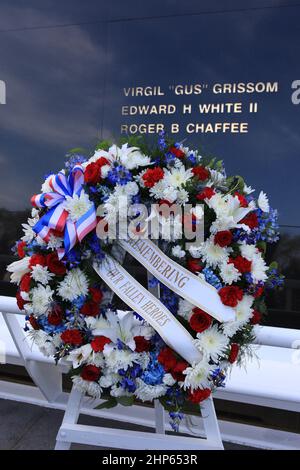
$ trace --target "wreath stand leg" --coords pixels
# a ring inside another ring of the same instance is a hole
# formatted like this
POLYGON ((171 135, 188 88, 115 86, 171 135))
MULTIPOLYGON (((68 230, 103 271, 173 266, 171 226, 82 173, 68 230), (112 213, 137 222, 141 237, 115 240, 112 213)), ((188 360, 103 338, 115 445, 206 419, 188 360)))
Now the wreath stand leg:
MULTIPOLYGON (((102 427, 77 424, 80 412, 80 407, 84 394, 73 387, 69 398, 63 420, 57 436, 55 450, 69 450, 72 443, 77 443, 103 447, 142 450, 224 450, 217 418, 212 397, 210 397, 201 404, 200 412, 202 416, 204 431, 207 438, 177 436, 173 434, 169 435, 165 435, 165 412, 163 407, 158 400, 154 400, 155 422, 155 434, 148 432, 129 431, 122 429, 114 429, 102 427)), ((159 286, 155 287, 148 286, 149 291, 159 299, 160 295, 159 286)), ((148 272, 148 285, 151 274, 148 272)))

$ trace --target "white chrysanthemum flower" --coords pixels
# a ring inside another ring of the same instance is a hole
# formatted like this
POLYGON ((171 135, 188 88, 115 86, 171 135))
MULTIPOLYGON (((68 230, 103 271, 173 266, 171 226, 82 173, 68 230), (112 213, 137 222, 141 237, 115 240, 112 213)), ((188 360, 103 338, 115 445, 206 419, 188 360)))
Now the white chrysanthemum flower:
POLYGON ((87 394, 95 398, 101 398, 102 390, 101 386, 97 383, 92 381, 87 381, 81 378, 80 376, 76 375, 77 376, 72 376, 73 384, 74 384, 74 388, 85 394, 87 394))
POLYGON ((30 257, 26 256, 26 257, 14 262, 7 266, 7 271, 11 273, 10 278, 11 282, 19 284, 24 274, 28 273, 30 271, 29 266, 30 257))
POLYGON ((243 190, 244 193, 248 195, 254 192, 256 190, 251 187, 252 186, 247 186, 245 183, 243 190))
POLYGON ((30 243, 36 236, 36 234, 34 231, 32 227, 29 223, 23 223, 22 226, 24 235, 21 237, 22 241, 25 241, 26 243, 30 243))
POLYGON ((172 255, 177 258, 181 258, 185 257, 185 251, 179 246, 181 245, 177 245, 172 248, 172 255))
POLYGON ((47 266, 43 266, 38 264, 34 266, 33 265, 32 270, 31 277, 37 282, 39 282, 44 285, 47 285, 49 282, 54 276, 54 274, 50 272, 49 271, 47 266))
POLYGON ((111 344, 107 344, 104 348, 103 353, 106 361, 107 367, 116 372, 118 369, 122 369, 126 370, 131 367, 137 358, 137 353, 132 352, 129 350, 120 350, 111 344))
POLYGON ((165 170, 165 177, 164 175, 165 184, 171 187, 178 189, 182 188, 193 176, 192 169, 187 169, 187 171, 183 165, 182 166, 178 168, 174 168, 170 170, 165 170))
POLYGON ((32 309, 34 313, 38 315, 42 315, 47 313, 50 307, 54 293, 49 286, 38 285, 38 286, 33 288, 30 293, 31 295, 32 309))
POLYGON ((178 194, 178 190, 170 186, 167 186, 164 190, 162 196, 163 199, 165 199, 171 203, 175 202, 177 200, 178 194))
POLYGON ((256 257, 259 252, 258 248, 254 245, 249 245, 244 243, 240 245, 239 244, 239 248, 242 256, 248 260, 251 261, 256 257))
POLYGON ((103 374, 100 378, 99 383, 101 387, 106 388, 110 387, 114 385, 118 382, 119 382, 120 378, 119 374, 117 373, 112 372, 111 370, 106 368, 107 369, 102 370, 103 374))
POLYGON ((177 192, 177 196, 176 200, 177 204, 182 205, 186 204, 188 202, 189 198, 189 193, 184 189, 179 189, 177 192))
POLYGON ((65 209, 69 212, 69 216, 72 221, 75 222, 82 216, 91 208, 93 204, 90 200, 88 194, 84 191, 82 190, 79 197, 76 193, 73 197, 69 196, 66 196, 66 200, 64 206, 65 209))
POLYGON ((49 240, 47 243, 47 249, 55 250, 62 247, 63 243, 63 238, 61 237, 57 237, 52 234, 50 234, 49 240))
POLYGON ((258 207, 264 212, 269 212, 270 208, 268 198, 266 194, 262 191, 261 191, 258 198, 258 207))
MULTIPOLYGON (((164 190, 166 189, 166 185, 164 179, 162 179, 156 183, 149 191, 150 195, 156 199, 164 199, 164 190)), ((143 181, 141 178, 141 182, 143 186, 143 181)), ((177 197, 177 192, 176 195, 177 197)))
POLYGON ((236 313, 236 320, 244 324, 252 317, 253 313, 252 305, 254 300, 253 296, 248 295, 244 295, 244 296, 242 300, 238 302, 238 304, 235 309, 236 313))
POLYGON ((241 277, 241 273, 236 269, 233 263, 229 263, 225 262, 220 267, 220 275, 224 283, 230 285, 234 282, 238 281, 241 277))
POLYGON ((253 314, 253 310, 252 306, 254 299, 251 295, 245 295, 241 301, 240 301, 235 309, 236 313, 236 320, 231 322, 226 322, 222 324, 222 329, 225 335, 226 335, 230 338, 231 337, 250 320, 253 314))
POLYGON ((204 355, 208 360, 211 359, 217 363, 219 356, 223 354, 228 346, 229 341, 227 336, 222 333, 219 329, 217 325, 213 325, 208 329, 202 332, 197 334, 197 339, 193 342, 196 346, 204 355))
POLYGON ((58 294, 62 299, 71 301, 75 300, 78 296, 86 296, 88 293, 88 289, 89 285, 88 280, 86 276, 82 270, 78 268, 70 270, 63 280, 59 283, 57 291, 58 294))
POLYGON ((149 385, 145 383, 142 379, 138 378, 136 380, 137 387, 135 393, 136 397, 142 401, 144 402, 147 401, 151 401, 162 396, 166 393, 167 388, 164 384, 156 385, 149 385))
POLYGON ((209 376, 212 370, 207 360, 203 358, 201 362, 195 363, 190 367, 187 367, 183 373, 186 376, 183 385, 184 389, 190 388, 192 391, 199 388, 203 389, 209 387, 209 376))
POLYGON ((261 255, 261 253, 258 253, 252 260, 251 270, 251 274, 254 281, 256 283, 260 281, 266 281, 267 277, 266 271, 268 270, 268 267, 265 262, 261 255))
POLYGON ((124 397, 133 396, 133 393, 130 392, 122 387, 117 385, 113 385, 110 391, 110 395, 114 397, 119 397, 126 396, 124 397))
POLYGON ((138 194, 139 192, 139 188, 136 182, 128 182, 127 184, 120 187, 119 185, 117 192, 122 188, 126 195, 130 196, 134 196, 138 194))
POLYGON ((205 261, 209 266, 214 267, 219 266, 217 265, 223 264, 228 261, 229 256, 229 252, 231 250, 227 248, 223 248, 216 244, 214 242, 211 238, 202 243, 199 250, 203 261, 205 261))
POLYGON ((238 321, 230 321, 222 324, 222 329, 224 334, 230 338, 234 335, 235 335, 238 330, 242 327, 241 323, 238 321))
POLYGON ((194 258, 200 258, 201 254, 201 246, 199 245, 195 245, 195 247, 193 243, 192 247, 191 245, 188 250, 189 250, 190 255, 194 258))
POLYGON ((176 382, 176 381, 170 373, 166 373, 163 378, 163 383, 164 385, 171 386, 175 384, 176 382))
POLYGON ((195 306, 186 300, 181 298, 180 297, 178 308, 178 315, 189 321, 190 318, 193 312, 192 311, 194 307, 195 306))
POLYGON ((56 350, 55 345, 53 339, 47 333, 42 330, 30 330, 28 333, 28 337, 36 344, 40 351, 44 356, 49 357, 54 355, 56 350))

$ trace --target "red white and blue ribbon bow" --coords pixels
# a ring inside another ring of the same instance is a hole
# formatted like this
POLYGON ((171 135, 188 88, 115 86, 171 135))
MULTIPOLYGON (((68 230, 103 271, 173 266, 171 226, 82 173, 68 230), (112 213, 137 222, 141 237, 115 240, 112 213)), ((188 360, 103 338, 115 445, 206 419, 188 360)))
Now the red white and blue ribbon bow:
POLYGON ((60 259, 73 248, 77 241, 81 242, 86 235, 96 227, 96 210, 93 202, 91 206, 79 219, 74 222, 68 217, 69 213, 65 208, 66 196, 73 197, 76 195, 79 197, 83 189, 84 177, 84 171, 82 166, 78 164, 73 168, 71 173, 67 176, 62 172, 52 176, 49 182, 49 186, 53 191, 32 196, 31 202, 34 207, 43 208, 48 208, 46 214, 42 216, 32 229, 46 242, 48 242, 51 234, 55 231, 63 233, 64 241, 64 247, 57 250, 60 259))

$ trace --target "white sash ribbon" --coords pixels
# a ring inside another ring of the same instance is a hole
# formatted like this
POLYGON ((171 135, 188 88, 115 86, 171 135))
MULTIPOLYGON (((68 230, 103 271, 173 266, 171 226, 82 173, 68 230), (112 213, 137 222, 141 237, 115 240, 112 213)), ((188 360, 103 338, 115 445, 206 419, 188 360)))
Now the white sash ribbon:
POLYGON ((142 286, 116 261, 108 255, 101 264, 94 262, 93 267, 97 273, 104 281, 132 310, 136 312, 154 328, 165 342, 167 344, 191 364, 194 362, 200 362, 203 356, 194 344, 193 338, 190 334, 173 315, 158 299, 142 286))
POLYGON ((223 304, 219 296, 217 289, 198 276, 197 276, 166 256, 153 242, 147 239, 129 238, 125 240, 118 240, 118 243, 129 253, 134 257, 149 271, 164 284, 172 290, 195 306, 200 308, 219 321, 223 322, 234 321, 236 317, 236 313, 234 309, 223 304))

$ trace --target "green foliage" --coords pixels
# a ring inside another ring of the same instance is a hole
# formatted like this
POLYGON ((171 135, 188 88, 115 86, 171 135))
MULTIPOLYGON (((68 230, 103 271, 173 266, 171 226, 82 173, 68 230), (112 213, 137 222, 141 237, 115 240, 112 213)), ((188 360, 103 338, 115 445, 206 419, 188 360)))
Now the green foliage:
POLYGON ((114 407, 118 405, 116 398, 112 397, 110 398, 96 407, 94 408, 97 409, 109 409, 114 407))
POLYGON ((99 142, 98 142, 95 147, 95 150, 101 150, 108 151, 109 148, 112 144, 112 142, 108 140, 103 140, 99 142))
POLYGON ((229 189, 228 193, 233 193, 237 191, 243 193, 244 188, 245 184, 244 180, 241 176, 237 175, 229 177, 226 180, 227 185, 229 189))
POLYGON ((123 406, 132 406, 134 402, 134 396, 121 396, 116 398, 117 402, 123 406))
POLYGON ((67 153, 67 156, 79 154, 82 155, 86 155, 88 154, 88 150, 82 147, 71 148, 67 153))

